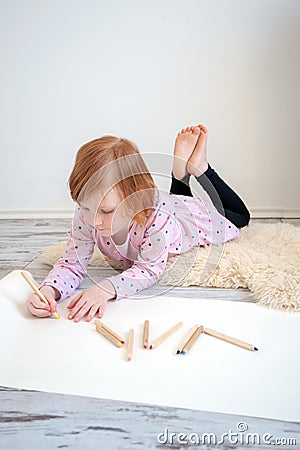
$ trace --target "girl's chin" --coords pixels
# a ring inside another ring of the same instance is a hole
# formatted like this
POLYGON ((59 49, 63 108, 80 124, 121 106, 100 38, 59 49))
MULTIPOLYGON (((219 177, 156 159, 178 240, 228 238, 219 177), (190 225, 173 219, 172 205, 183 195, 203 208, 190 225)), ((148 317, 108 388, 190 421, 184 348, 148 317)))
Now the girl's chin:
POLYGON ((102 236, 106 237, 110 237, 119 232, 120 230, 104 229, 102 229, 96 228, 99 234, 102 236))
POLYGON ((97 228, 97 232, 98 231, 100 235, 107 237, 112 235, 112 234, 111 230, 103 229, 101 229, 97 228))

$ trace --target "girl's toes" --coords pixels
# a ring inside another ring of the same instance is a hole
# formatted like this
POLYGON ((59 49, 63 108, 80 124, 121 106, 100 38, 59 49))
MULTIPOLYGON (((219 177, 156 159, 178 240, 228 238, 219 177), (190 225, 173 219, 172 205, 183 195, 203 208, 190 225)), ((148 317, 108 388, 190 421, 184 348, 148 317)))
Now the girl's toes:
POLYGON ((192 134, 194 135, 198 135, 196 136, 200 135, 201 131, 199 127, 197 126, 195 127, 193 127, 193 128, 192 134))
POLYGON ((203 124, 199 124, 198 126, 200 129, 202 133, 203 131, 203 134, 207 134, 208 132, 207 133, 207 129, 203 124))

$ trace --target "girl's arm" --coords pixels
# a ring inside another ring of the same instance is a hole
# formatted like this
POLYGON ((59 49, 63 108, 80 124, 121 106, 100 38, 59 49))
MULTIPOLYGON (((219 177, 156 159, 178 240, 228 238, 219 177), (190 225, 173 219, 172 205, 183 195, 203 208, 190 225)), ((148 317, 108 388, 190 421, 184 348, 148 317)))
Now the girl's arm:
POLYGON ((150 224, 145 231, 144 239, 141 243, 138 256, 131 267, 120 274, 106 278, 114 285, 117 300, 123 298, 133 295, 155 284, 160 275, 164 272, 167 264, 169 249, 174 237, 174 234, 180 232, 179 227, 173 219, 170 220, 170 216, 166 215, 165 219, 160 221, 161 225, 155 222, 150 224))
POLYGON ((93 236, 93 231, 92 226, 87 224, 84 220, 82 212, 80 208, 76 207, 73 220, 70 229, 70 236, 64 253, 59 259, 53 267, 46 278, 40 286, 52 286, 59 294, 57 301, 63 300, 71 295, 82 281, 86 273, 88 262, 92 255, 95 243, 93 236))

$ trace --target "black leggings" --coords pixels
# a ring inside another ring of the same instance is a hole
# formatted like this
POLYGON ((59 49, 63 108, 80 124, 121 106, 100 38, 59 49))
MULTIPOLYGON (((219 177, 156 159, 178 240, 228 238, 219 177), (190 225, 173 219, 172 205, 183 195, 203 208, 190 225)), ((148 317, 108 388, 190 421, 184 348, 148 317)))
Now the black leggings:
MULTIPOLYGON (((203 174, 198 177, 195 177, 196 179, 208 194, 219 213, 226 217, 230 221, 238 228, 241 228, 247 226, 250 220, 250 214, 247 208, 241 199, 219 176, 208 163, 208 169, 203 174)), ((176 179, 172 174, 172 182, 170 190, 170 194, 190 196, 193 196, 189 185, 190 175, 188 174, 181 180, 176 179)))

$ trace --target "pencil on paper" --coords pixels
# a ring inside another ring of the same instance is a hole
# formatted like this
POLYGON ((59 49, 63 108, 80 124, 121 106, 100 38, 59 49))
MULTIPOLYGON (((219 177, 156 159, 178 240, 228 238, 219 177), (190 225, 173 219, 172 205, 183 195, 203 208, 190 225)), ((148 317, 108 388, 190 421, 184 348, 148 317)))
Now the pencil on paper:
POLYGON ((133 354, 134 336, 134 329, 130 329, 129 331, 128 340, 127 358, 128 362, 129 361, 132 359, 133 354))
POLYGON ((143 338, 143 346, 144 348, 148 348, 149 342, 149 322, 147 319, 144 323, 143 338))
POLYGON ((96 330, 111 342, 115 345, 120 348, 122 347, 122 342, 121 344, 120 340, 115 337, 104 328, 95 320, 96 330))
POLYGON ((178 330, 183 324, 182 322, 179 322, 157 339, 150 345, 150 349, 154 349, 162 343, 178 330))
POLYGON ((97 320, 96 318, 95 323, 97 323, 99 327, 101 327, 109 333, 123 344, 125 343, 125 340, 121 337, 114 331, 105 324, 98 319, 97 320))
POLYGON ((253 345, 240 340, 223 334, 214 330, 208 329, 209 328, 204 328, 204 333, 220 339, 233 344, 252 351, 258 351, 258 348, 253 345))
MULTIPOLYGON (((38 288, 33 281, 26 272, 21 271, 21 274, 36 294, 40 299, 43 302, 48 305, 49 305, 49 303, 46 298, 38 288)), ((60 317, 55 311, 52 315, 57 319, 61 318, 60 317)))
POLYGON ((186 354, 191 348, 193 346, 200 335, 204 330, 204 327, 202 326, 197 326, 197 328, 189 340, 184 347, 181 353, 184 354, 186 354))
POLYGON ((193 327, 182 342, 179 346, 177 350, 176 354, 181 354, 184 347, 188 342, 196 330, 197 330, 198 326, 199 325, 195 325, 195 327, 193 327))

